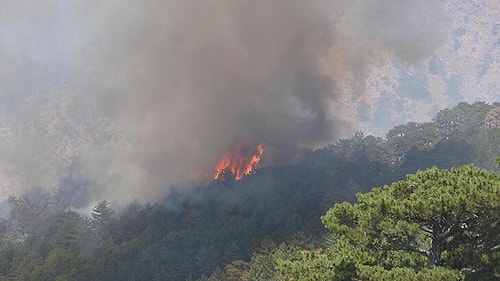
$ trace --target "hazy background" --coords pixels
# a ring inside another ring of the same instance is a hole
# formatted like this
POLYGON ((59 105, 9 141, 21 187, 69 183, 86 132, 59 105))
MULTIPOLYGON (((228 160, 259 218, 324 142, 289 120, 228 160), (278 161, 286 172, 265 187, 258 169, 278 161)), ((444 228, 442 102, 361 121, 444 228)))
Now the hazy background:
POLYGON ((222 155, 243 143, 254 145, 261 142, 265 145, 264 165, 282 164, 293 160, 300 146, 319 147, 359 129, 379 135, 398 122, 421 119, 454 102, 476 98, 465 94, 458 98, 440 88, 470 85, 464 78, 452 76, 453 53, 465 63, 474 59, 459 53, 460 49, 487 35, 486 46, 480 56, 491 55, 481 80, 487 89, 483 100, 492 101, 498 98, 498 79, 492 73, 498 72, 498 25, 499 5, 494 1, 476 1, 477 6, 455 1, 379 0, 375 1, 231 0, 175 0, 153 1, 109 0, 97 1, 29 0, 3 1, 0 16, 0 180, 3 196, 34 186, 50 189, 67 188, 76 196, 75 208, 105 198, 116 202, 133 200, 152 201, 166 194, 170 185, 188 181, 193 173, 213 173, 215 165, 222 155), (417 96, 422 92, 431 98, 417 96), (463 14, 470 18, 466 24, 463 14))

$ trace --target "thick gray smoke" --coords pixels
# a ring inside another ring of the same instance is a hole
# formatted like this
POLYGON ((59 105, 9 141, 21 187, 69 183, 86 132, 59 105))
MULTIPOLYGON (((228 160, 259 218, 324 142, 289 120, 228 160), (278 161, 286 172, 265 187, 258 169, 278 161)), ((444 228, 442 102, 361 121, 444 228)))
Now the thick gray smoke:
MULTIPOLYGON (((0 59, 5 69, 0 73, 11 78, 7 84, 1 85, 3 104, 10 104, 13 96, 24 105, 31 96, 36 102, 34 109, 26 112, 29 123, 45 112, 40 103, 53 104, 62 100, 69 100, 60 107, 64 121, 79 128, 74 131, 87 138, 73 155, 79 159, 80 173, 91 178, 93 199, 104 198, 115 200, 153 200, 167 192, 169 184, 185 181, 194 173, 213 173, 214 165, 223 154, 243 143, 263 143, 266 149, 264 160, 269 164, 282 163, 294 158, 296 149, 302 146, 316 146, 332 142, 346 129, 349 122, 342 119, 339 100, 343 92, 337 82, 353 68, 362 68, 381 53, 390 51, 410 62, 425 58, 441 42, 442 22, 438 15, 439 5, 430 1, 394 0, 365 1, 243 0, 174 0, 152 1, 113 0, 64 2, 47 0, 36 9, 25 10, 24 5, 7 5, 6 15, 22 15, 3 19, 1 31, 2 41, 8 40, 13 29, 22 29, 30 39, 10 42, 11 48, 0 48, 0 59), (103 124, 90 120, 106 120, 106 132, 119 140, 110 145, 87 132, 97 130, 89 123, 103 124), (32 86, 23 79, 23 69, 28 69, 35 82, 32 86), (48 69, 52 67, 56 70, 45 72, 31 69, 48 69), (42 48, 42 55, 37 55, 38 46, 42 48), (40 30, 40 25, 49 30, 40 30)), ((29 152, 58 150, 42 136, 49 143, 40 148, 33 142, 29 152)), ((23 145, 13 151, 26 150, 23 145)))

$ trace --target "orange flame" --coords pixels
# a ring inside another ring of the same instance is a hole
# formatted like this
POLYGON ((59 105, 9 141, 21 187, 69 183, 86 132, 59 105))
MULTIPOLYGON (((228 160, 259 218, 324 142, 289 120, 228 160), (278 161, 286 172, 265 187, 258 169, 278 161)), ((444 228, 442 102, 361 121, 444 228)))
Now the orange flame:
POLYGON ((249 156, 248 152, 243 145, 238 146, 233 152, 225 155, 221 158, 216 166, 214 177, 214 181, 220 178, 224 170, 229 169, 232 173, 236 180, 240 180, 246 175, 251 174, 257 165, 259 163, 264 152, 264 148, 262 144, 257 145, 256 150, 253 155, 249 156))

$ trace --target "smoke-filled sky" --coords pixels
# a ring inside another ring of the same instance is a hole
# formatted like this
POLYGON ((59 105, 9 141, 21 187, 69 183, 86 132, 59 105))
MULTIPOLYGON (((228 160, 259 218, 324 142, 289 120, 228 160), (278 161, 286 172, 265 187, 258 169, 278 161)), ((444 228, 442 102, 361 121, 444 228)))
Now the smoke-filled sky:
POLYGON ((5 187, 16 179, 24 186, 38 185, 49 186, 78 167, 78 174, 90 178, 91 200, 106 199, 151 201, 165 194, 171 184, 184 181, 193 173, 212 172, 221 155, 243 143, 263 143, 266 149, 264 160, 267 164, 285 163, 294 158, 296 149, 302 146, 316 147, 330 143, 343 134, 351 132, 353 123, 344 116, 339 100, 345 93, 340 81, 389 53, 406 63, 416 63, 430 56, 445 39, 449 20, 444 18, 441 1, 420 0, 332 1, 314 0, 174 0, 152 1, 114 0, 90 1, 38 0, 2 0, 0 15, 0 106, 3 131, 0 146, 4 171, 0 174, 5 187))

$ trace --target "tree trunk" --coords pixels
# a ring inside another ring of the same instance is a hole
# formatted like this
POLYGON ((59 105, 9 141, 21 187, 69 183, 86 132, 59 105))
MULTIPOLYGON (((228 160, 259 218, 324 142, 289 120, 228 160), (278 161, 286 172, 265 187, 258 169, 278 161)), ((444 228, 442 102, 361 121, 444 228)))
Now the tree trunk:
POLYGON ((443 244, 444 240, 439 235, 435 235, 433 238, 431 246, 428 257, 430 266, 439 266, 441 263, 441 257, 443 250, 443 244))

